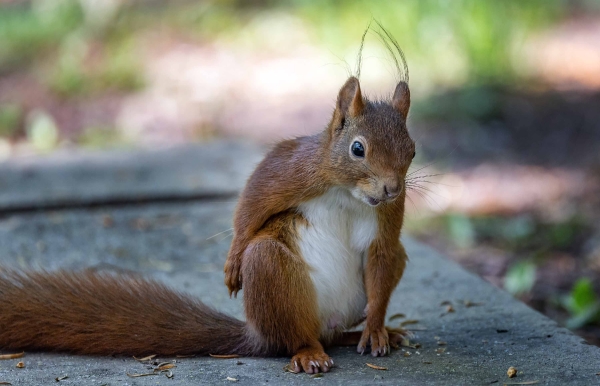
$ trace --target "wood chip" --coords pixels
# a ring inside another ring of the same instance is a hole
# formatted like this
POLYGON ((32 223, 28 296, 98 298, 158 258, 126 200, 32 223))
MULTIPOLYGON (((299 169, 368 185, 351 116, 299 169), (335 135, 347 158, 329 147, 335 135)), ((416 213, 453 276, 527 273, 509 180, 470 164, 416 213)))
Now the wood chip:
POLYGON ((68 378, 68 375, 63 375, 65 376, 60 376, 55 378, 55 381, 58 382, 59 382, 68 378))
POLYGON ((396 313, 398 314, 395 314, 389 317, 389 320, 390 322, 397 319, 405 318, 405 314, 400 313, 396 313))
POLYGON ((229 377, 227 377, 226 380, 234 382, 237 382, 238 380, 237 378, 229 377))
POLYGON ((530 385, 539 383, 539 380, 534 380, 536 381, 517 382, 512 382, 502 384, 505 386, 512 385, 530 385))
POLYGON ((209 354, 210 357, 224 359, 238 358, 241 357, 237 354, 220 355, 216 354, 209 354))
POLYGON ((134 356, 132 357, 136 360, 140 362, 144 362, 149 361, 156 357, 156 354, 152 355, 150 355, 142 358, 138 358, 134 356))
POLYGON ((17 363, 16 366, 18 368, 25 368, 25 366, 24 362, 21 361, 17 363))
POLYGON ((411 320, 406 320, 400 323, 400 326, 403 327, 407 325, 414 324, 415 324, 419 323, 419 321, 414 319, 409 319, 411 320))
POLYGON ((517 374, 517 369, 511 366, 507 371, 507 376, 510 378, 512 378, 516 376, 517 374))
POLYGON ((374 369, 379 370, 388 370, 388 368, 380 366, 375 365, 368 363, 366 363, 367 366, 374 369))
POLYGON ((161 374, 157 372, 152 372, 150 373, 146 373, 134 374, 126 373, 127 376, 133 378, 149 376, 153 376, 161 374))
POLYGON ((440 346, 445 346, 447 343, 444 341, 439 341, 436 343, 440 346))
POLYGON ((13 359, 20 358, 24 356, 24 352, 20 352, 22 353, 6 354, 0 355, 0 360, 13 359))

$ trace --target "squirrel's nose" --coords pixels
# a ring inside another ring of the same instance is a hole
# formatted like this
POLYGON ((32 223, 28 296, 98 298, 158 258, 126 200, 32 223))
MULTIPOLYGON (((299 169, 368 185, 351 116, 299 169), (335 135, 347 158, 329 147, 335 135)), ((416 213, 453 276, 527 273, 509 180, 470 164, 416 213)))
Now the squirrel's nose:
POLYGON ((384 185, 384 191, 385 195, 389 198, 394 198, 399 195, 400 191, 399 185, 397 184, 388 184, 384 185))

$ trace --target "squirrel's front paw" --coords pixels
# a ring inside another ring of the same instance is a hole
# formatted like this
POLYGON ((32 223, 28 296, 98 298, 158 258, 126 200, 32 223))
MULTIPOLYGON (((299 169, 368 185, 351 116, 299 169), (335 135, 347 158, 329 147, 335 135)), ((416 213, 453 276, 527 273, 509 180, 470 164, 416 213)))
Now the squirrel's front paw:
POLYGON ((372 330, 367 327, 366 326, 362 333, 362 335, 357 347, 357 351, 362 355, 365 351, 368 344, 371 348, 371 355, 376 357, 379 356, 383 356, 387 355, 390 351, 389 338, 386 328, 372 330))
POLYGON ((239 262, 234 259, 228 259, 225 264, 224 270, 225 274, 225 283, 229 290, 229 295, 237 296, 238 291, 242 289, 242 279, 240 271, 241 265, 239 262))

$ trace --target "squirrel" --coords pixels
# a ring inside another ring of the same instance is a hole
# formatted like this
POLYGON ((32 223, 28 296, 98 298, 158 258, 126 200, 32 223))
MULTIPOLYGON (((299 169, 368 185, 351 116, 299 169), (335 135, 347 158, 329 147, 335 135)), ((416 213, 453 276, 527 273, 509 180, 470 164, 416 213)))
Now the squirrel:
POLYGON ((352 75, 340 89, 330 122, 322 133, 279 142, 265 157, 250 177, 241 195, 234 216, 234 236, 225 265, 225 283, 233 297, 242 289, 246 321, 241 321, 214 310, 195 299, 172 290, 157 282, 123 274, 117 275, 89 271, 27 272, 0 269, 0 349, 24 349, 67 352, 92 355, 180 355, 237 354, 241 356, 291 356, 290 371, 311 373, 328 372, 335 364, 323 348, 332 345, 356 345, 358 353, 364 353, 369 345, 372 356, 384 356, 402 337, 402 332, 384 327, 385 315, 391 294, 401 278, 407 261, 407 255, 400 241, 406 193, 405 177, 415 154, 415 142, 410 138, 406 125, 410 104, 410 93, 407 81, 398 81, 391 100, 371 101, 362 95, 359 79, 352 75), (365 321, 363 331, 347 331, 365 321))

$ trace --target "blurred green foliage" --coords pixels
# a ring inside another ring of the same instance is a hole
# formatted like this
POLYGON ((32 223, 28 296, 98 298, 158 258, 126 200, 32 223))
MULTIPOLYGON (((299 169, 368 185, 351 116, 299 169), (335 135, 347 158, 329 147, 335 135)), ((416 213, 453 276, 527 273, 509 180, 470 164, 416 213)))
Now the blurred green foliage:
POLYGON ((3 137, 12 138, 16 135, 19 128, 19 124, 20 118, 22 114, 21 108, 16 104, 8 103, 10 104, 0 104, 0 138, 3 137))
POLYGON ((435 233, 443 236, 457 247, 463 248, 482 243, 520 254, 531 254, 542 258, 548 251, 560 251, 578 253, 582 243, 592 230, 592 223, 577 214, 556 222, 545 221, 528 214, 523 214, 515 216, 469 216, 458 213, 448 213, 437 217, 424 219, 420 221, 414 220, 408 221, 407 226, 416 234, 422 234, 435 233))
POLYGON ((12 5, 0 5, 0 74, 24 66, 30 65, 33 61, 42 60, 51 50, 56 49, 65 38, 83 23, 83 14, 77 3, 73 1, 51 1, 47 2, 39 1, 33 1, 29 3, 19 3, 12 5))
POLYGON ((587 324, 596 323, 600 323, 600 302, 594 290, 592 281, 587 278, 581 278, 576 282, 568 296, 562 299, 562 303, 566 310, 569 312, 570 316, 566 323, 567 327, 573 329, 579 328, 587 324))
POLYGON ((119 147, 127 147, 131 145, 123 136, 121 132, 114 128, 108 127, 89 127, 77 138, 77 142, 80 146, 98 149, 110 147, 112 148, 119 147))
POLYGON ((521 261, 512 265, 507 271, 504 278, 504 288, 510 293, 516 296, 527 294, 532 290, 536 280, 536 266, 530 261, 521 261))
POLYGON ((412 69, 436 84, 455 84, 507 81, 520 73, 519 64, 515 65, 514 53, 528 35, 556 22, 567 10, 567 3, 559 0, 499 1, 455 0, 413 0, 376 2, 360 0, 326 0, 317 2, 305 0, 267 1, 218 0, 212 1, 160 1, 96 2, 85 0, 31 0, 0 6, 0 73, 30 66, 44 67, 50 86, 61 94, 69 95, 109 88, 124 90, 136 89, 142 85, 134 48, 139 32, 159 30, 202 41, 218 39, 233 41, 259 48, 269 44, 285 51, 293 50, 295 42, 286 40, 295 33, 293 20, 300 22, 313 42, 338 54, 343 49, 355 51, 360 35, 372 17, 381 21, 397 39, 407 54, 412 69), (99 62, 90 65, 87 52, 94 43, 108 47, 99 62))

